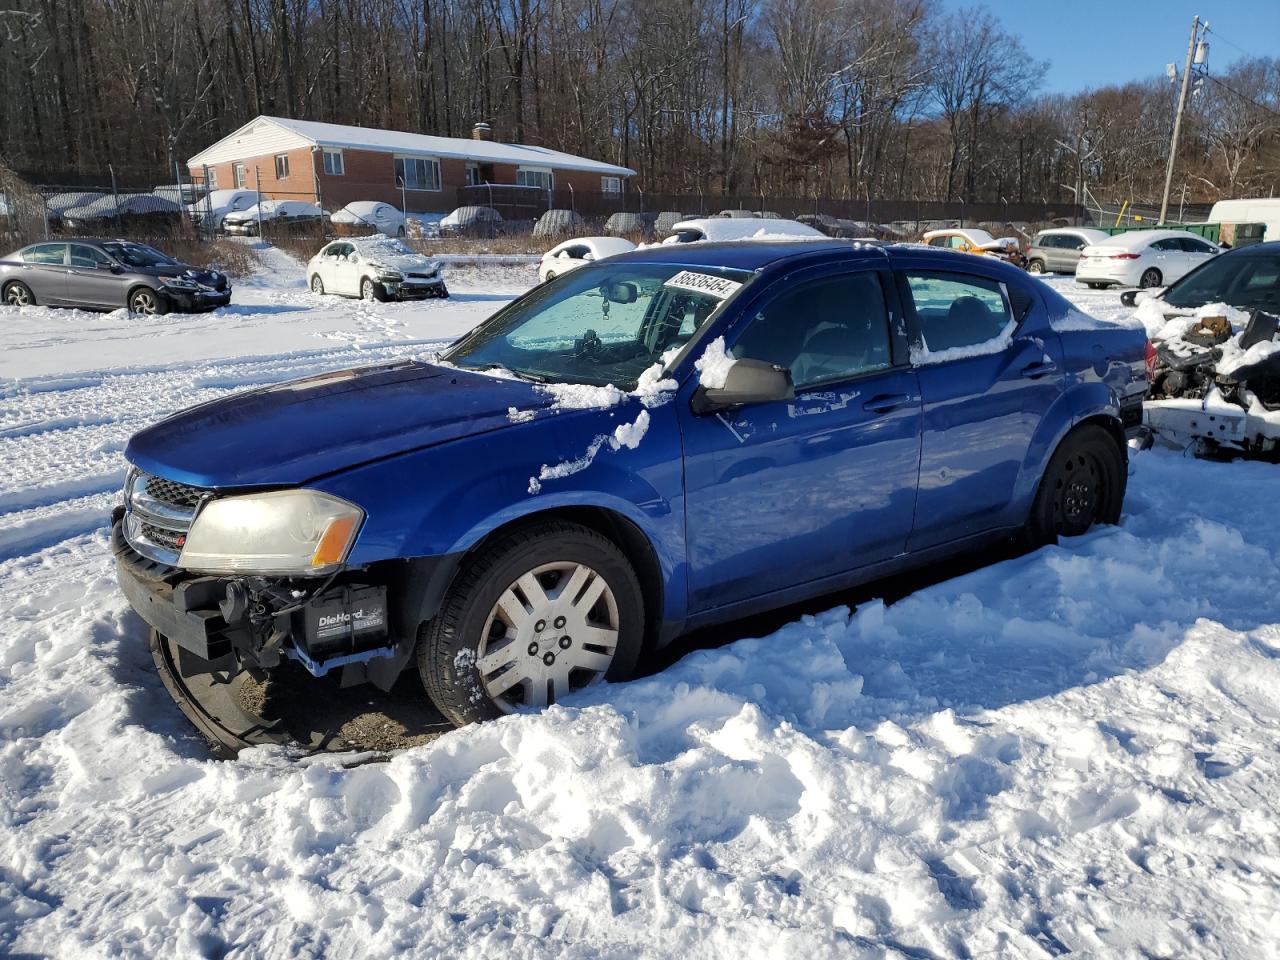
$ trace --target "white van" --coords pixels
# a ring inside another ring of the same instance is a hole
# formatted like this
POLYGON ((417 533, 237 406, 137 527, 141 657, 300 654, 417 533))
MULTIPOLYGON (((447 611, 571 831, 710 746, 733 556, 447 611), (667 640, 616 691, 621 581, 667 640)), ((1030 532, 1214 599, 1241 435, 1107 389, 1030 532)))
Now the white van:
POLYGON ((1280 241, 1280 197, 1274 198, 1240 199, 1218 201, 1213 206, 1207 222, 1212 223, 1233 224, 1260 223, 1265 224, 1264 241, 1280 241))

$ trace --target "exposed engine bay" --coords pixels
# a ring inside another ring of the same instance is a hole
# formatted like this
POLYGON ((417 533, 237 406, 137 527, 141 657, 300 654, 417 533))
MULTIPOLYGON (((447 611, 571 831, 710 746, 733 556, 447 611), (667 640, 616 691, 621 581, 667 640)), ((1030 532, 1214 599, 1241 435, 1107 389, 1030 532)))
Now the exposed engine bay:
POLYGON ((1270 459, 1280 457, 1280 316, 1258 310, 1246 315, 1226 307, 1220 314, 1205 307, 1193 316, 1172 318, 1153 340, 1155 363, 1149 396, 1144 409, 1144 420, 1156 439, 1209 456, 1246 454, 1270 459))

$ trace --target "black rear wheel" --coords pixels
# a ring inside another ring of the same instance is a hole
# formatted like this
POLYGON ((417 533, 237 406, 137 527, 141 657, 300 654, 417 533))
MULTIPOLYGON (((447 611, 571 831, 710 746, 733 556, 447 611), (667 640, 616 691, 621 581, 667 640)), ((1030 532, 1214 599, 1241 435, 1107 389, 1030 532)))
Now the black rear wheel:
POLYGON ((1028 537, 1033 545, 1053 543, 1061 536, 1079 536, 1096 523, 1114 524, 1119 522, 1127 481, 1127 460, 1125 452, 1115 437, 1100 425, 1086 424, 1070 432, 1054 453, 1042 478, 1028 522, 1028 537))

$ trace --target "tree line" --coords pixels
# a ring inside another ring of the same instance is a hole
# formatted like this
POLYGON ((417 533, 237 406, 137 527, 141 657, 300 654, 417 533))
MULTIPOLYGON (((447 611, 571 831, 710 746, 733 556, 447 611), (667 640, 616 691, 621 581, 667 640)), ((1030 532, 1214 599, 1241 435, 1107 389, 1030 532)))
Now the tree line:
MULTIPOLYGON (((633 167, 640 187, 653 192, 815 197, 1070 202, 1079 179, 1103 202, 1159 198, 1176 92, 1165 76, 1094 88, 1083 74, 1076 95, 1042 94, 1045 69, 986 7, 949 11, 933 0, 9 0, 1 12, 0 160, 21 171, 101 173, 109 162, 121 174, 158 175, 260 113, 463 137, 478 120, 490 122, 498 139, 552 147, 633 167)), ((1246 56, 1200 83, 1186 120, 1174 188, 1190 201, 1273 192, 1280 181, 1280 60, 1246 56)), ((1145 53, 1135 55, 1134 74, 1149 70, 1145 53)))

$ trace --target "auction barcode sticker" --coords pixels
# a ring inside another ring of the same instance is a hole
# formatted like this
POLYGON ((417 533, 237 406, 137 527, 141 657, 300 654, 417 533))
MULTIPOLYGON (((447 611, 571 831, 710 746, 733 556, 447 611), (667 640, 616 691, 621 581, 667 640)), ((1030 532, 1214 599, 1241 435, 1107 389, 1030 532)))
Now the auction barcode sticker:
POLYGON ((690 271, 681 271, 663 283, 665 287, 688 290, 703 293, 721 299, 727 299, 741 287, 742 283, 726 278, 690 271))

